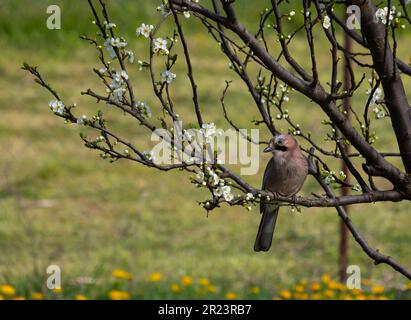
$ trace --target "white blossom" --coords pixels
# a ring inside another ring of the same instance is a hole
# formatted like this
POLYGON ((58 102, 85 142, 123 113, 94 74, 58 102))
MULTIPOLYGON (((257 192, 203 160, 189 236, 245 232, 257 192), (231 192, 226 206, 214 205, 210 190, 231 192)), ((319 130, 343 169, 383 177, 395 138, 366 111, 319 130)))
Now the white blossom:
POLYGON ((147 25, 143 23, 142 24, 142 25, 136 29, 136 34, 137 36, 141 36, 141 35, 145 37, 145 38, 149 38, 150 35, 152 30, 154 29, 154 26, 152 25, 147 25))
POLYGON ((109 23, 106 21, 104 21, 105 28, 108 29, 116 28, 116 24, 114 23, 109 23))
POLYGON ((161 72, 162 81, 164 82, 168 82, 166 83, 171 84, 174 79, 176 78, 176 74, 173 73, 169 70, 167 70, 162 73, 161 72))
POLYGON ((323 22, 323 26, 325 29, 329 29, 329 28, 331 25, 331 20, 329 16, 327 15, 325 15, 324 18, 323 22))
MULTIPOLYGON (((370 102, 370 106, 377 105, 382 98, 382 96, 383 92, 381 88, 376 88, 374 92, 370 102)), ((372 91, 371 89, 370 89, 366 91, 367 96, 368 95, 370 95, 372 91)))
POLYGON ((245 200, 246 199, 248 201, 253 199, 254 197, 252 193, 247 193, 246 196, 245 200))
POLYGON ((153 48, 154 53, 161 53, 167 55, 169 54, 169 51, 167 47, 167 43, 168 43, 166 39, 160 38, 156 38, 153 43, 154 47, 153 48))
POLYGON ((125 50, 125 53, 128 58, 129 61, 132 65, 134 62, 134 52, 129 50, 125 50))
POLYGON ((65 106, 63 102, 58 100, 53 100, 55 101, 50 101, 49 105, 53 112, 57 114, 63 115, 65 108, 65 106))
POLYGON ((220 186, 216 188, 213 193, 214 193, 214 195, 218 197, 222 197, 227 201, 231 201, 234 197, 231 193, 231 187, 229 186, 220 186))
POLYGON ((396 10, 396 8, 397 7, 393 6, 392 7, 389 11, 388 7, 380 8, 375 12, 375 20, 384 24, 391 24, 391 23, 394 18, 396 10))
POLYGON ((190 12, 188 11, 184 11, 183 14, 185 18, 190 18, 190 12))
POLYGON ((217 132, 216 127, 214 123, 208 123, 210 124, 204 123, 203 122, 202 127, 200 130, 201 135, 202 134, 204 138, 206 143, 210 143, 213 139, 217 132))
POLYGON ((138 101, 136 105, 137 109, 144 115, 148 117, 151 117, 152 115, 151 110, 147 103, 146 102, 138 101))
POLYGON ((76 124, 77 123, 79 125, 84 125, 84 124, 87 119, 86 115, 81 116, 83 117, 77 118, 76 124))
POLYGON ((145 150, 146 151, 142 151, 144 152, 142 153, 145 158, 150 161, 156 160, 155 159, 155 157, 153 155, 153 151, 149 151, 145 150))

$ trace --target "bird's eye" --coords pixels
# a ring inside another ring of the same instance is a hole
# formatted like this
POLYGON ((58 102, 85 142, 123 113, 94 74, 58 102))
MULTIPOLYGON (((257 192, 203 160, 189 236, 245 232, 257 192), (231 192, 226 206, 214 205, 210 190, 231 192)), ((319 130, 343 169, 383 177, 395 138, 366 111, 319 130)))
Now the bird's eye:
POLYGON ((283 151, 287 151, 287 147, 281 145, 277 145, 275 148, 275 150, 281 151, 285 152, 283 151))

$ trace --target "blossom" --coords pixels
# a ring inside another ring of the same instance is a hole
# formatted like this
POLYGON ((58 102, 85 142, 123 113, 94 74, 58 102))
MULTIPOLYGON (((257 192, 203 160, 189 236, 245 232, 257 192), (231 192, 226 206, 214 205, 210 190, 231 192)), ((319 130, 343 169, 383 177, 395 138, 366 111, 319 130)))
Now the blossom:
POLYGON ((63 115, 65 108, 65 106, 63 102, 58 100, 53 100, 55 101, 50 101, 49 105, 52 110, 55 114, 58 114, 63 115))
POLYGON ((130 50, 125 50, 125 53, 128 58, 129 61, 132 65, 134 62, 134 52, 130 50))
POLYGON ((154 45, 153 50, 154 53, 161 53, 167 55, 169 54, 169 51, 167 45, 168 43, 166 39, 160 38, 155 38, 153 44, 154 45))
POLYGON ((253 199, 254 197, 252 193, 247 193, 246 196, 246 200, 248 201, 253 199))
POLYGON ((121 103, 122 100, 125 92, 126 92, 126 89, 121 87, 116 89, 115 89, 112 91, 110 96, 111 100, 112 101, 117 103, 121 103))
POLYGON ((171 84, 172 81, 176 78, 176 74, 173 73, 169 70, 164 71, 161 75, 163 83, 164 82, 168 82, 166 83, 171 84))
POLYGON ((138 37, 142 35, 143 36, 146 38, 148 38, 150 36, 151 32, 154 28, 154 26, 152 25, 147 25, 143 23, 142 22, 141 26, 136 29, 136 34, 138 37))
POLYGON ((323 26, 325 29, 329 29, 329 28, 331 25, 331 20, 329 16, 327 15, 325 15, 324 18, 323 22, 323 26))
POLYGON ((81 116, 83 117, 77 118, 77 119, 76 123, 80 125, 84 125, 86 120, 87 120, 87 119, 86 115, 81 116))
POLYGON ((377 9, 377 10, 375 13, 375 18, 376 22, 380 22, 384 24, 391 24, 391 23, 394 18, 396 10, 395 6, 392 6, 390 10, 386 7, 377 9))
POLYGON ((161 4, 161 5, 157 7, 157 11, 160 11, 163 16, 169 13, 170 11, 168 6, 164 4, 161 4))
POLYGON ((114 23, 109 23, 106 21, 104 21, 105 28, 108 29, 116 28, 116 24, 114 23))
POLYGON ((210 124, 204 123, 203 122, 202 127, 200 130, 201 135, 202 134, 204 138, 206 143, 207 143, 211 142, 213 137, 215 136, 217 132, 216 127, 214 123, 208 123, 210 124))
POLYGON ((104 46, 109 54, 110 58, 113 59, 116 57, 116 53, 114 49, 114 47, 120 48, 124 48, 127 44, 128 43, 119 38, 107 38, 104 43, 104 46))
POLYGON ((151 110, 147 103, 145 102, 139 101, 136 103, 136 107, 139 111, 141 113, 146 116, 150 118, 152 115, 151 110))
POLYGON ((190 16, 190 12, 188 11, 184 11, 183 14, 185 17, 185 18, 189 18, 190 16))
POLYGON ((153 152, 151 151, 150 151, 144 150, 146 151, 142 151, 144 152, 142 153, 145 158, 150 161, 152 161, 156 158, 153 156, 153 152))
POLYGON ((231 187, 229 186, 221 186, 221 185, 214 190, 214 195, 218 197, 222 197, 226 200, 224 201, 231 201, 234 197, 231 193, 231 187))
MULTIPOLYGON (((376 104, 381 100, 383 91, 382 90, 381 88, 376 88, 374 92, 370 102, 370 106, 372 106, 376 104)), ((367 89, 366 94, 370 95, 372 91, 367 89)))

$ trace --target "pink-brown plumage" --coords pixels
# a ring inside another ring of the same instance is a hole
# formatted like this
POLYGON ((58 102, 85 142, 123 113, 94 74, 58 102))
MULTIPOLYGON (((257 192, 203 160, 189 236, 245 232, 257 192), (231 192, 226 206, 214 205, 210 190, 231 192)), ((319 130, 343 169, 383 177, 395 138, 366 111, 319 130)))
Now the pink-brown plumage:
MULTIPOLYGON (((300 190, 305 180, 308 173, 308 166, 307 161, 294 137, 290 135, 279 135, 271 139, 268 147, 263 151, 272 153, 272 157, 268 163, 264 173, 262 189, 285 196, 293 196, 300 190)), ((263 214, 254 247, 254 251, 268 251, 271 245, 274 230, 278 214, 279 206, 274 204, 269 204, 261 203, 260 210, 263 214)))

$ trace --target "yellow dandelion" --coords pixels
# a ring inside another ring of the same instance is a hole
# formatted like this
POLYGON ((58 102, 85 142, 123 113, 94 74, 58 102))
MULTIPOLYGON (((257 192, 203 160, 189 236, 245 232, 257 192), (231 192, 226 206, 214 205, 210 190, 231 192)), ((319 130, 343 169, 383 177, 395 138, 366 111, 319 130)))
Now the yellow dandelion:
POLYGON ((327 284, 328 283, 331 281, 331 277, 327 274, 324 274, 321 278, 321 280, 322 282, 327 284))
POLYGON ((354 298, 352 296, 348 294, 345 294, 340 297, 342 300, 351 300, 354 298))
POLYGON ((130 272, 120 269, 116 269, 112 271, 112 276, 119 279, 131 280, 132 278, 132 274, 130 272))
POLYGON ((406 287, 407 290, 411 290, 411 281, 409 282, 408 283, 406 287))
POLYGON ((292 293, 290 291, 286 290, 282 290, 280 293, 280 297, 283 299, 290 299, 292 297, 292 293))
POLYGON ((205 278, 200 278, 199 282, 200 284, 201 285, 206 286, 210 285, 210 283, 209 279, 205 278))
POLYGON ((362 290, 360 289, 352 289, 352 294, 356 295, 360 295, 362 292, 362 290))
POLYGON ((16 289, 13 286, 6 284, 5 285, 1 285, 0 288, 0 289, 5 296, 11 296, 15 294, 16 293, 16 289))
POLYGON ((78 295, 75 295, 75 300, 88 300, 88 298, 84 295, 80 294, 76 294, 78 295))
POLYGON ((362 279, 361 281, 361 285, 362 284, 366 286, 368 286, 372 285, 372 284, 371 280, 367 279, 362 279))
POLYGON ((55 293, 62 293, 64 291, 62 287, 58 287, 60 288, 55 288, 51 290, 55 293))
POLYGON ((26 298, 22 296, 16 296, 11 299, 13 300, 26 300, 26 298))
POLYGON ((325 297, 329 299, 335 298, 334 297, 335 293, 331 290, 325 290, 323 294, 324 296, 325 297))
POLYGON ((367 300, 367 297, 363 294, 359 294, 361 295, 357 295, 356 299, 361 300, 367 300))
POLYGON ((189 276, 183 276, 181 280, 181 281, 183 285, 188 286, 192 284, 193 282, 192 278, 189 276))
POLYGON ((311 299, 316 300, 322 300, 322 295, 318 293, 313 294, 311 295, 311 299))
POLYGON ((217 292, 217 287, 212 285, 210 285, 207 287, 207 291, 211 293, 213 293, 217 292))
POLYGON ((4 297, 2 296, 0 296, 0 300, 4 300, 4 297))
POLYGON ((130 298, 130 293, 128 292, 117 290, 111 290, 108 295, 111 300, 129 300, 130 298))
POLYGON ((330 281, 329 281, 327 285, 329 286, 327 287, 333 290, 341 289, 340 288, 340 284, 337 282, 332 280, 330 281))
POLYGON ((253 287, 250 289, 251 293, 255 294, 259 294, 261 291, 259 287, 253 287))
POLYGON ((295 291, 301 293, 302 291, 303 293, 305 289, 304 285, 303 285, 299 284, 301 285, 296 285, 294 288, 295 291))
POLYGON ((321 284, 317 282, 313 282, 311 285, 311 290, 313 291, 317 291, 321 289, 321 284))
POLYGON ((233 300, 237 298, 237 294, 232 292, 228 292, 227 294, 226 292, 225 298, 229 300, 233 300))
POLYGON ((381 300, 388 300, 390 299, 386 296, 380 296, 376 299, 381 300))
POLYGON ((43 300, 44 298, 44 294, 40 292, 33 292, 31 295, 31 299, 36 300, 43 300))
POLYGON ((170 286, 170 290, 175 293, 178 293, 182 291, 182 289, 180 285, 176 284, 173 284, 170 286))
POLYGON ((156 282, 160 281, 162 277, 161 273, 157 272, 152 272, 154 273, 151 273, 150 277, 150 281, 152 282, 156 282))
POLYGON ((371 287, 371 292, 375 294, 380 294, 384 292, 385 288, 383 286, 379 285, 375 285, 371 287))

